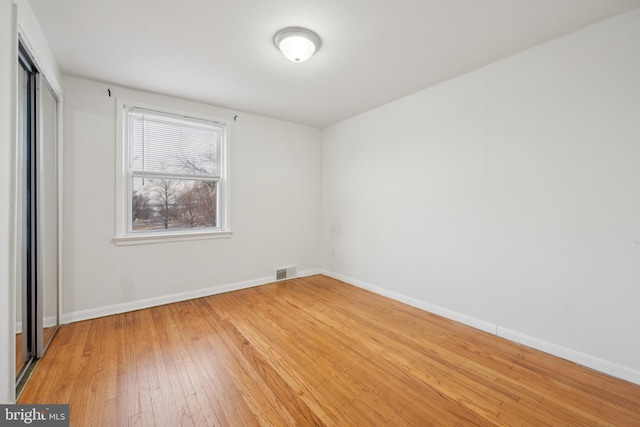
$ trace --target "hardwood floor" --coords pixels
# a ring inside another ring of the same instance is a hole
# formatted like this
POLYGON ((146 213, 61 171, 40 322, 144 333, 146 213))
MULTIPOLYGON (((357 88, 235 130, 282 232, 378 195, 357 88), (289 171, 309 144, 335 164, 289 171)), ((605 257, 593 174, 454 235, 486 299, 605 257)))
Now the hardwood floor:
POLYGON ((523 346, 518 345, 323 276, 314 276, 62 326, 20 397, 19 403, 71 403, 71 426, 252 426, 330 425, 335 426, 384 426, 467 425, 640 426, 640 386, 609 377, 523 346))
MULTIPOLYGON (((15 373, 17 377, 26 362, 22 360, 22 333, 17 333, 16 336, 15 346, 16 350, 15 367, 16 365, 15 373)), ((55 330, 55 327, 49 327, 47 328, 43 328, 43 342, 48 343, 51 337, 55 330)))

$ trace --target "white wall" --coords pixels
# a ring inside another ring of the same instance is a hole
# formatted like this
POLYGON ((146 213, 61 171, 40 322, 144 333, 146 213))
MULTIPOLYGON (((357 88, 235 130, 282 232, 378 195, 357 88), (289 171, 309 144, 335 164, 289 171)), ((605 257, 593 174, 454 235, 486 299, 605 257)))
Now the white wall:
POLYGON ((16 22, 13 3, 8 0, 0 0, 0 77, 0 135, 0 403, 12 403, 15 395, 15 345, 14 290, 12 286, 11 270, 12 234, 12 193, 13 150, 15 130, 15 58, 16 22))
POLYGON ((32 55, 37 67, 60 96, 59 71, 49 47, 27 1, 23 0, 0 0, 0 72, 0 147, 0 314, 0 390, 0 403, 14 402, 15 396, 15 297, 14 283, 19 282, 16 278, 15 264, 20 247, 16 245, 14 216, 17 184, 16 175, 16 100, 15 91, 17 87, 17 52, 18 34, 32 55))
POLYGON ((593 359, 592 366, 640 383, 640 151, 640 10, 590 27, 324 129, 322 136, 322 266, 334 275, 501 334, 579 360, 593 359))
POLYGON ((319 130, 248 114, 231 111, 69 76, 63 78, 65 98, 64 255, 63 320, 67 321, 214 292, 231 287, 255 284, 275 280, 274 268, 296 264, 301 272, 319 269, 320 135, 319 130), (192 241, 116 247, 112 241, 115 235, 116 97, 230 119, 238 115, 231 128, 231 222, 234 235, 229 239, 192 241))

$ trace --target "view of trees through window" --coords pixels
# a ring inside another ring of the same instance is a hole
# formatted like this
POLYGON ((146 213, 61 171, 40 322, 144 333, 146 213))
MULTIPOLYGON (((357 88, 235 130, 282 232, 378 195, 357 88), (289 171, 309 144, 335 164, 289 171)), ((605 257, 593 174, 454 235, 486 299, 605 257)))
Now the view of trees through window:
POLYGON ((127 131, 129 146, 130 211, 131 215, 129 231, 135 232, 188 231, 195 229, 219 228, 219 195, 222 176, 221 145, 224 129, 218 123, 141 109, 133 108, 128 111, 127 131))
POLYGON ((133 179, 132 202, 132 231, 139 231, 191 229, 217 227, 217 181, 204 181, 162 178, 145 178, 137 177, 133 179))

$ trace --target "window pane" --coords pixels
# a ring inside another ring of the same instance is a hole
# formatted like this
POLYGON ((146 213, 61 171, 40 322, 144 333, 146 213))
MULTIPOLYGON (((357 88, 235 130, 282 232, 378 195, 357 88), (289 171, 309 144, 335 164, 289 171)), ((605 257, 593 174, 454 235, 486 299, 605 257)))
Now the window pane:
POLYGON ((139 172, 164 172, 188 175, 194 174, 220 176, 220 167, 219 150, 222 134, 222 128, 214 123, 199 120, 168 116, 157 113, 137 109, 129 112, 129 134, 132 150, 131 168, 139 172))
POLYGON ((132 231, 185 231, 218 227, 218 181, 209 181, 134 177, 132 184, 132 231))

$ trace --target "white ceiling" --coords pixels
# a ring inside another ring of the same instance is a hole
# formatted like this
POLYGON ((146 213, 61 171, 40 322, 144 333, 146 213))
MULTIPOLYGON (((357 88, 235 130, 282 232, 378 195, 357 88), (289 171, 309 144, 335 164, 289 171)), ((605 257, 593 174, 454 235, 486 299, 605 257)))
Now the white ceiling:
POLYGON ((134 88, 175 96, 321 128, 596 22, 640 6, 640 0, 180 0, 29 0, 61 70, 65 73, 134 88), (306 63, 290 63, 274 46, 273 37, 278 30, 289 26, 304 26, 316 32, 323 41, 320 50, 306 63))

